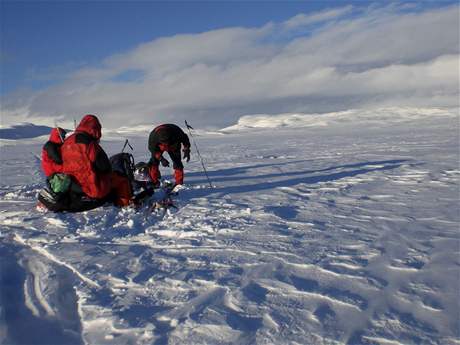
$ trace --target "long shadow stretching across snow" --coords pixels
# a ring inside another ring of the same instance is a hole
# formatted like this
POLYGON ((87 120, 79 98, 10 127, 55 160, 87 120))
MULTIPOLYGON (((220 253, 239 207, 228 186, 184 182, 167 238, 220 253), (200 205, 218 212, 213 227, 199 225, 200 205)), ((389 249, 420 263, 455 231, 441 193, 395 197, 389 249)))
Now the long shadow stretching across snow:
MULTIPOLYGON (((337 166, 316 170, 309 170, 281 173, 250 176, 231 177, 227 177, 219 179, 213 179, 212 182, 219 182, 243 180, 258 180, 278 178, 295 177, 290 179, 285 179, 274 181, 266 181, 259 183, 224 187, 211 190, 207 190, 206 194, 218 191, 222 195, 227 194, 252 192, 270 189, 278 187, 286 187, 295 185, 300 183, 309 184, 314 184, 322 182, 328 182, 372 172, 390 170, 395 169, 408 162, 408 160, 387 160, 385 161, 373 161, 337 166), (359 169, 343 171, 325 175, 305 176, 307 175, 340 169, 348 169, 351 168, 361 168, 359 169), (379 165, 378 167, 365 167, 379 165)), ((250 169, 256 168, 260 166, 245 167, 228 169, 224 169, 223 175, 233 175, 228 171, 236 170, 240 173, 250 169)), ((195 184, 205 183, 205 180, 193 181, 195 184)), ((216 176, 218 172, 214 172, 216 176)))
MULTIPOLYGON (((307 162, 313 160, 304 159, 306 160, 300 160, 284 162, 274 163, 265 163, 257 164, 246 166, 235 167, 227 169, 223 169, 211 171, 208 171, 208 175, 211 177, 216 176, 230 176, 239 175, 251 170, 260 168, 269 167, 283 166, 287 164, 293 164, 307 162)), ((204 174, 200 171, 201 172, 193 172, 187 173, 187 177, 202 176, 204 174)), ((225 182, 225 179, 221 180, 225 182)), ((230 180, 235 180, 233 179, 227 179, 230 180)), ((234 178, 237 180, 238 178, 234 178)), ((208 181, 203 181, 206 182, 208 181)))

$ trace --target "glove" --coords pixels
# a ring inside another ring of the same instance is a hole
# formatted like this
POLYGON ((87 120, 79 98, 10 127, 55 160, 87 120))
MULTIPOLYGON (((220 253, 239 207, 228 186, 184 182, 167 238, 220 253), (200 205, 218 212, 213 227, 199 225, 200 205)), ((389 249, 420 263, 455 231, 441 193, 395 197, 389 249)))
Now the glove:
POLYGON ((169 161, 163 157, 161 157, 160 160, 162 166, 165 167, 169 167, 170 165, 169 161))
POLYGON ((187 163, 189 162, 190 158, 190 149, 188 148, 184 148, 183 151, 183 159, 185 159, 187 163))

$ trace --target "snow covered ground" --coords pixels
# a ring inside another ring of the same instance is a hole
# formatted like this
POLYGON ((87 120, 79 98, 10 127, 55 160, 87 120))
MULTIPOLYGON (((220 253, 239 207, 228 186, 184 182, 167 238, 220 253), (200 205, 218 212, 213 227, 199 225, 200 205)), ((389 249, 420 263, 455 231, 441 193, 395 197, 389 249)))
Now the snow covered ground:
MULTIPOLYGON (((374 114, 353 112, 310 117, 284 114, 267 122, 267 116, 244 118, 236 125, 221 132, 200 135, 197 140, 215 188, 209 189, 196 154, 186 168, 186 187, 177 199, 178 209, 165 214, 106 207, 79 214, 43 213, 35 209, 36 195, 44 183, 35 156, 40 154, 42 140, 3 140, 1 150, 0 223, 0 344, 7 344, 445 344, 460 344, 459 122, 458 110, 382 109, 374 114)), ((147 160, 146 132, 130 133, 136 161, 147 160)), ((102 144, 109 154, 118 153, 124 141, 112 134, 102 144)))

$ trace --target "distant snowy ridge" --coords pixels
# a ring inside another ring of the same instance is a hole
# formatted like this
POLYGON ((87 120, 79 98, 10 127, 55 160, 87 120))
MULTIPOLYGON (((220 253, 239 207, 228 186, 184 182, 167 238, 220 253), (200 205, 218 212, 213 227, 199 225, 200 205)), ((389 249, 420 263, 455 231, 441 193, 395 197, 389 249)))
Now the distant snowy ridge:
MULTIPOLYGON (((377 125, 413 121, 436 117, 459 117, 459 108, 426 108, 404 107, 387 107, 375 109, 353 109, 344 111, 318 114, 320 113, 287 113, 275 115, 263 114, 247 115, 240 117, 237 124, 218 130, 196 128, 192 130, 193 135, 200 136, 215 136, 243 130, 285 128, 323 127, 338 124, 367 123, 377 125)), ((0 141, 2 145, 11 145, 17 140, 46 141, 53 127, 28 123, 20 123, 13 126, 0 126, 0 141)), ((141 124, 111 129, 108 123, 102 123, 103 127, 102 132, 104 141, 120 141, 130 137, 147 137, 153 128, 160 124, 141 124)), ((184 124, 177 124, 188 134, 184 124)), ((67 129, 69 135, 73 130, 67 129)))
POLYGON ((40 125, 36 125, 32 123, 20 123, 10 127, 0 127, 0 139, 14 140, 21 139, 33 138, 45 135, 49 135, 50 131, 51 131, 52 127, 40 125))
MULTIPOLYGON (((132 137, 137 137, 141 136, 148 137, 149 133, 157 126, 161 124, 156 122, 156 124, 125 126, 115 129, 103 129, 103 136, 104 140, 116 140, 121 138, 132 137)), ((225 134, 219 131, 215 131, 200 129, 193 129, 192 131, 193 135, 198 135, 196 136, 205 135, 220 135, 225 134)), ((188 134, 187 128, 182 124, 178 123, 176 124, 180 127, 188 134)))
POLYGON ((253 115, 248 115, 241 117, 235 125, 222 129, 221 132, 230 132, 242 130, 257 129, 267 128, 268 129, 288 127, 318 127, 339 124, 352 123, 357 121, 361 122, 378 123, 390 123, 411 121, 431 117, 452 117, 459 116, 459 108, 423 108, 401 107, 387 107, 389 108, 369 109, 355 109, 344 111, 320 114, 316 113, 311 114, 299 113, 288 113, 276 115, 261 114, 253 115))

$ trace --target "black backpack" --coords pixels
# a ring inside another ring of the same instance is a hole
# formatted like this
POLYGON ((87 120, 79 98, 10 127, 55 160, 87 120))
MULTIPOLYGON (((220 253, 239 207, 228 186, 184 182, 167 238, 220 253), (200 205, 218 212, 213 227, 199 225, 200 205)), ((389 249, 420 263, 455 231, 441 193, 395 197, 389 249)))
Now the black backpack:
POLYGON ((133 155, 129 153, 125 152, 121 152, 110 157, 111 166, 113 171, 119 174, 128 178, 130 182, 134 181, 134 170, 135 168, 133 155))

